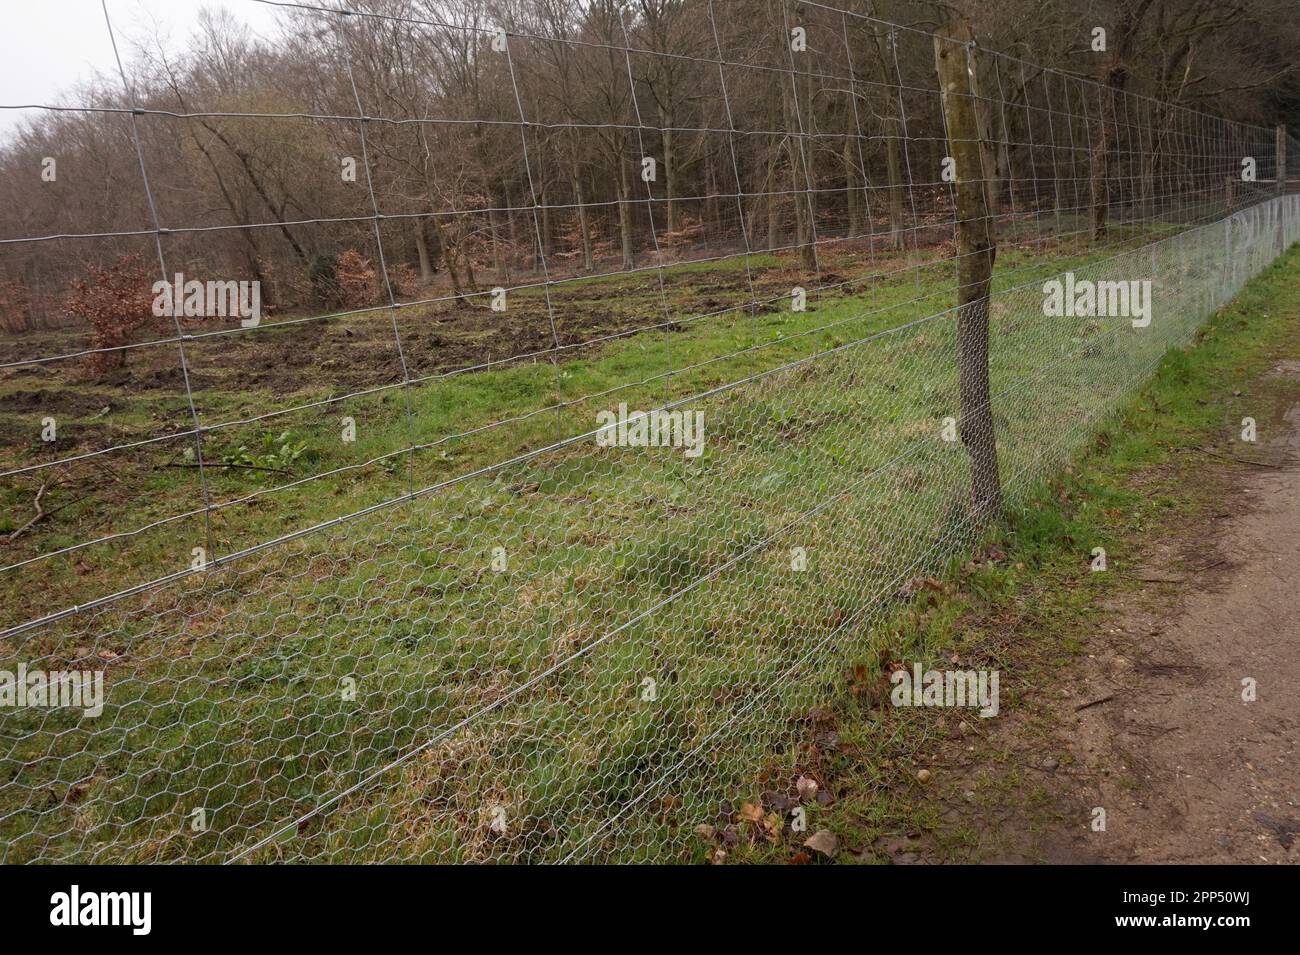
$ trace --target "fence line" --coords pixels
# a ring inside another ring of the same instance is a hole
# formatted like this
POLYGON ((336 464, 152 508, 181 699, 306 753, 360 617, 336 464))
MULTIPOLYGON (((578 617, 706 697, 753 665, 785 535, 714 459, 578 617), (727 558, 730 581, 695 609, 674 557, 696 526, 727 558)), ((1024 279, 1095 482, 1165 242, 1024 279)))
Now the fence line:
MULTIPOLYGON (((282 61, 303 73, 304 109, 206 109, 204 77, 118 62, 124 100, 34 107, 45 117, 0 154, 6 170, 70 140, 135 145, 102 161, 137 174, 150 228, 125 228, 124 209, 91 207, 74 178, 56 205, 0 221, 0 279, 43 301, 96 266, 88 288, 131 287, 134 249, 147 242, 163 276, 267 280, 282 313, 263 323, 171 315, 172 331, 18 333, 0 370, 0 404, 18 429, 48 419, 62 438, 5 438, 0 468, 6 500, 35 510, 0 537, 0 672, 102 672, 102 714, 51 707, 1 710, 0 857, 7 861, 473 860, 682 859, 704 851, 691 829, 764 779, 791 780, 818 761, 821 690, 848 661, 891 651, 885 626, 906 604, 898 590, 977 541, 985 518, 969 500, 970 462, 943 422, 965 418, 955 363, 964 265, 956 183, 978 182, 999 247, 990 309, 989 400, 1005 498, 1013 507, 1217 308, 1300 235, 1300 199, 1283 188, 1300 152, 1273 134, 964 43, 968 89, 940 91, 933 56, 949 38, 815 2, 704 0, 665 26, 620 9, 574 8, 565 23, 458 24, 390 14, 397 2, 349 10, 257 0, 285 10, 310 59, 282 61), (1146 313, 1047 314, 1044 282, 1064 279, 1149 290, 1146 313), (970 102, 980 135, 949 136, 944 96, 970 102), (351 143, 359 146, 357 177, 326 182, 351 143), (976 144, 981 169, 949 175, 961 145, 976 144), (65 230, 64 208, 80 211, 85 229, 65 230)), ((298 91, 248 88, 258 104, 291 103, 298 91)))

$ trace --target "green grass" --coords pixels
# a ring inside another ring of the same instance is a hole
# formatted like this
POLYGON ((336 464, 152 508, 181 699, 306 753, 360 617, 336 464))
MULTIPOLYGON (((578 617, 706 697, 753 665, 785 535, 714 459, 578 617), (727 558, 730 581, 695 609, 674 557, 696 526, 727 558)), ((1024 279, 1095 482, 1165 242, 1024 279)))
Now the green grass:
MULTIPOLYGON (((1187 451, 1219 445, 1227 456, 1253 457, 1237 441, 1242 416, 1251 415, 1268 428, 1299 400, 1294 380, 1267 376, 1279 360, 1300 355, 1300 250, 1292 249, 1211 318, 1187 347, 1169 351, 1148 384, 1099 425, 1077 461, 1016 503, 968 559, 956 559, 937 576, 943 589, 924 592, 876 632, 883 635, 847 662, 842 677, 818 704, 833 716, 845 744, 837 753, 821 753, 815 775, 840 793, 833 806, 808 806, 808 833, 826 827, 845 845, 867 850, 861 858, 841 851, 837 861, 887 862, 891 852, 872 848, 876 840, 918 832, 930 857, 968 863, 989 850, 961 819, 941 814, 959 795, 941 765, 931 785, 921 785, 914 775, 959 744, 945 742, 959 721, 979 722, 966 712, 891 708, 886 700, 862 694, 859 684, 879 677, 881 661, 922 661, 926 668, 950 669, 954 653, 963 668, 1001 669, 1002 709, 1030 722, 1028 732, 1068 732, 1042 723, 1042 714, 1024 707, 1024 695, 1069 682, 1071 662, 1105 614, 1105 599, 1142 586, 1124 572, 1139 565, 1150 542, 1183 533, 1222 507, 1217 493, 1223 479, 1206 474, 1207 458, 1187 451), (1093 546, 1105 546, 1110 573, 1092 573, 1089 564, 1093 546)), ((1051 798, 1000 748, 971 736, 986 766, 970 814, 995 819, 1010 809, 1039 829, 1058 825, 1051 798)), ((773 862, 800 856, 801 837, 787 830, 775 841, 733 822, 740 843, 728 856, 734 861, 773 862)), ((762 795, 751 786, 735 799, 759 803, 762 795)))
MULTIPOLYGON (((35 593, 12 573, 3 581, 7 626, 187 568, 192 547, 212 542, 213 557, 237 551, 502 461, 592 430, 597 411, 624 401, 634 410, 683 399, 953 307, 951 263, 939 263, 846 290, 797 314, 780 301, 755 316, 744 310, 704 318, 693 315, 686 277, 706 271, 698 262, 664 270, 681 330, 621 338, 555 367, 547 361, 519 363, 434 380, 410 390, 411 423, 401 388, 280 417, 209 432, 204 441, 207 490, 215 503, 255 499, 216 511, 208 528, 201 515, 40 564, 45 586, 35 593), (306 448, 292 475, 219 467, 243 448, 259 449, 285 432, 306 448), (356 442, 345 444, 340 438, 344 415, 356 420, 356 442), (424 449, 413 458, 399 451, 413 440, 424 449), (283 489, 279 486, 342 470, 339 474, 283 489)), ((58 514, 33 528, 5 557, 15 561, 163 520, 203 507, 198 471, 182 468, 192 442, 187 440, 155 446, 74 466, 68 487, 52 489, 44 504, 58 514), (100 461, 112 467, 106 480, 100 461)), ((72 381, 62 387, 84 413, 60 413, 60 427, 70 435, 95 424, 106 405, 119 440, 190 428, 185 396, 135 393, 72 381)), ((305 382, 288 396, 268 391, 197 390, 196 403, 207 426, 333 398, 332 390, 305 382)), ((1130 247, 1140 237, 1118 234, 1107 252, 1054 248, 1050 253, 1010 248, 1000 256, 994 290, 1028 285, 1130 247)), ((0 486, 0 532, 11 531, 29 518, 41 473, 0 486)), ((636 279, 643 324, 662 320, 657 280, 650 273, 636 279)), ((5 466, 31 465, 49 457, 39 443, 14 445, 5 466)), ((768 282, 801 280, 772 255, 755 255, 751 267, 778 272, 768 282)), ((267 349, 302 332, 297 326, 262 331, 267 349)), ((622 282, 608 297, 622 299, 633 280, 615 277, 578 285, 622 282)), ((519 309, 540 306, 542 289, 520 293, 519 309)), ((32 387, 28 382, 0 384, 0 395, 32 387)), ((743 259, 711 264, 731 273, 743 267, 743 259)), ((386 326, 386 314, 363 319, 386 326)), ((747 286, 732 293, 737 302, 749 293, 747 286)))
MULTIPOLYGON (((446 442, 399 467, 332 488, 323 480, 269 508, 228 512, 214 529, 232 543, 295 529, 404 489, 452 479, 593 427, 595 412, 621 400, 636 409, 755 374, 760 379, 701 400, 707 445, 698 460, 669 449, 597 449, 588 440, 448 484, 435 492, 11 640, 2 657, 54 669, 109 651, 105 716, 81 721, 65 712, 23 711, 5 719, 12 745, 0 767, 0 829, 5 859, 219 860, 271 834, 277 822, 317 812, 250 858, 544 861, 591 854, 615 859, 686 858, 704 853, 690 827, 716 817, 721 799, 752 786, 757 766, 788 776, 807 756, 809 717, 856 648, 886 639, 899 613, 885 597, 911 577, 940 572, 980 534, 964 504, 969 475, 961 445, 939 440, 943 416, 956 414, 953 322, 948 317, 827 354, 819 354, 950 306, 951 265, 916 283, 912 276, 810 310, 687 324, 684 332, 626 339, 559 366, 529 365, 451 377, 412 394, 420 443, 567 399, 575 405, 446 442), (718 355, 729 356, 691 372, 586 402, 579 397, 718 355), (808 552, 808 571, 791 571, 791 548, 808 552), (505 547, 508 571, 492 571, 493 548, 505 547), (206 832, 188 826, 196 808, 208 815, 206 832), (487 824, 497 808, 506 811, 504 833, 487 824), (647 678, 659 687, 655 701, 640 697, 647 678)), ((1091 256, 1038 259, 1005 255, 1020 290, 998 295, 991 366, 1003 469, 1013 504, 1078 451, 1119 394, 1193 333, 1209 266, 1189 256, 1160 275, 1157 317, 1145 335, 1124 322, 1044 319, 1033 279, 1087 266, 1091 256)), ((307 442, 322 468, 400 446, 407 432, 398 394, 359 404, 357 447, 307 442)), ((172 566, 189 557, 144 549, 114 572, 172 566)), ((133 521, 172 504, 161 476, 155 494, 124 509, 133 521)), ((215 476, 218 492, 248 491, 248 477, 215 476)), ((257 404, 258 396, 203 396, 203 401, 257 404)), ((1008 583, 994 575, 980 585, 995 594, 1008 583)))

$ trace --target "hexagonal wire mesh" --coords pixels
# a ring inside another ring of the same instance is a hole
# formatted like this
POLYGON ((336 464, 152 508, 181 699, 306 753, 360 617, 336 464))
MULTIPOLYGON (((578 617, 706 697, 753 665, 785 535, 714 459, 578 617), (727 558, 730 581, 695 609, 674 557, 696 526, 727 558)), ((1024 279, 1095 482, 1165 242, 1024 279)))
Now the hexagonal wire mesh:
MULTIPOLYGON (((788 776, 802 765, 826 686, 894 609, 900 590, 980 539, 968 454, 944 423, 958 421, 956 212, 932 34, 815 3, 706 1, 661 20, 576 5, 558 22, 528 11, 498 28, 472 6, 439 22, 397 3, 346 11, 295 5, 289 24, 314 57, 260 109, 229 109, 239 92, 174 74, 170 92, 122 69, 123 95, 69 110, 138 165, 144 220, 127 229, 109 216, 2 238, 0 264, 15 275, 53 245, 156 253, 160 271, 271 279, 271 243, 347 250, 297 276, 371 291, 283 309, 264 325, 182 318, 127 341, 30 335, 3 365, 5 396, 64 424, 62 444, 7 443, 3 479, 39 517, 7 535, 0 672, 99 672, 103 711, 37 700, 0 710, 0 853, 5 861, 680 861, 698 852, 690 829, 761 777, 788 776), (237 156, 263 193, 342 156, 344 188, 320 188, 303 214, 203 213, 183 193, 212 192, 237 156), (415 283, 404 270, 433 246, 444 277, 415 283), (229 235, 258 250, 242 267, 220 258, 229 235), (75 516, 41 520, 47 492, 75 516), (88 390, 76 369, 108 354, 88 390)), ((1004 499, 1014 504, 1076 454, 1096 424, 1300 233, 1300 197, 1278 194, 1273 134, 968 46, 970 89, 990 161, 981 174, 1001 251, 987 316, 991 407, 1004 499), (1150 283, 1149 311, 1047 316, 1044 282, 1067 274, 1078 283, 1150 283), (1259 160, 1257 181, 1236 177, 1245 156, 1259 160)), ((270 284, 287 304, 288 277, 270 284)))

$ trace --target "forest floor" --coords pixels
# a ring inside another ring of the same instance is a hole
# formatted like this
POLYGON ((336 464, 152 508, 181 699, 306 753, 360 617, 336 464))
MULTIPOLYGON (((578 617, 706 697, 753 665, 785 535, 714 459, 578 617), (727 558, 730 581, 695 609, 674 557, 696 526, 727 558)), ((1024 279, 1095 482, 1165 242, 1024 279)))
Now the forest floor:
MULTIPOLYGON (((877 693, 874 706, 862 707, 852 686, 832 719, 846 744, 824 768, 822 807, 814 811, 807 831, 836 861, 875 863, 1283 863, 1300 861, 1300 720, 1292 690, 1300 678, 1300 318, 1300 254, 1293 250, 1211 321, 1192 349, 1172 354, 1150 386, 1036 504, 1012 515, 997 539, 932 597, 926 659, 941 670, 996 665, 1002 672, 999 716, 982 720, 971 710, 890 707, 877 693), (978 593, 972 566, 1003 564, 1014 583, 1005 593, 978 593), (1257 441, 1242 441, 1242 418, 1256 421, 1257 441), (1105 572, 1093 568, 1094 546, 1107 550, 1105 572), (860 745, 882 736, 893 742, 882 747, 860 745)), ((792 837, 782 845, 742 850, 741 859, 811 862, 829 855, 792 837)))

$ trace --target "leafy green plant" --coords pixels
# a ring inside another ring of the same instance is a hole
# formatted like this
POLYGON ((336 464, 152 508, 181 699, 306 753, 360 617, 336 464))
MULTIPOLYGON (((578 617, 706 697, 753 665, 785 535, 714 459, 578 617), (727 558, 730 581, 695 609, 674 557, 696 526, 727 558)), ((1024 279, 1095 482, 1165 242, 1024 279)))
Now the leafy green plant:
MULTIPOLYGON (((234 469, 292 474, 295 465, 313 457, 306 441, 297 437, 287 429, 278 435, 269 432, 262 434, 260 446, 243 444, 216 457, 214 462, 234 469)), ((182 455, 187 463, 195 462, 194 448, 186 448, 182 455)))

